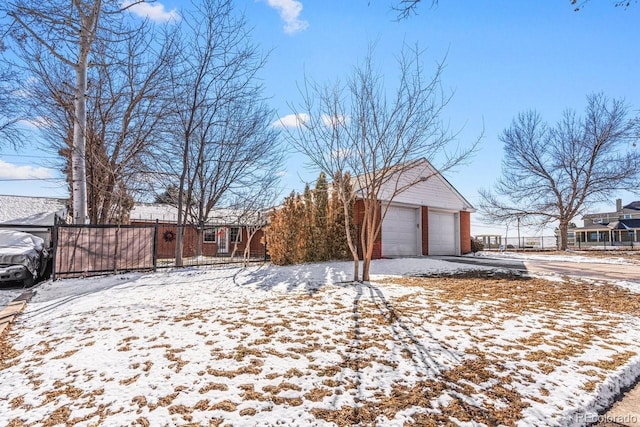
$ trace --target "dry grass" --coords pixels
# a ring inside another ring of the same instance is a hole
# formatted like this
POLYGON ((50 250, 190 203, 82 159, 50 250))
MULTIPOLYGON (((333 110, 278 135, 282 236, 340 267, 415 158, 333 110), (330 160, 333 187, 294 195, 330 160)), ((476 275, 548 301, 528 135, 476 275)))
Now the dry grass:
MULTIPOLYGON (((553 400, 553 389, 550 384, 536 385, 539 378, 572 364, 575 374, 584 377, 582 388, 585 393, 595 393, 603 380, 637 355, 632 345, 616 338, 625 319, 640 317, 640 295, 612 285, 596 285, 583 282, 552 282, 506 274, 469 273, 456 276, 395 278, 392 285, 387 282, 349 288, 361 292, 351 301, 335 299, 324 288, 312 293, 294 293, 276 296, 287 300, 287 311, 267 305, 241 308, 249 318, 226 316, 213 309, 184 309, 181 315, 149 315, 148 323, 166 322, 166 329, 177 327, 198 331, 201 354, 211 355, 205 362, 192 358, 189 346, 174 348, 165 332, 152 337, 134 335, 126 328, 118 328, 122 335, 116 348, 131 357, 127 375, 112 379, 106 372, 90 374, 123 387, 136 386, 149 377, 168 382, 175 375, 194 372, 187 382, 151 396, 135 395, 112 411, 129 410, 136 425, 149 425, 149 412, 166 411, 179 425, 199 425, 197 414, 205 414, 210 425, 224 425, 226 413, 235 413, 251 424, 274 407, 298 408, 320 421, 332 422, 340 426, 374 426, 402 414, 412 414, 405 425, 440 426, 472 421, 488 425, 515 426, 529 406, 553 400), (346 326, 330 332, 313 327, 329 318, 346 326), (575 360, 590 353, 594 347, 610 349, 610 354, 596 359, 575 360), (385 389, 373 380, 372 371, 392 377, 385 389), (386 297, 385 286, 399 286, 402 291, 392 298, 386 297), (152 350, 164 356, 149 361, 152 350), (235 340, 235 345, 222 346, 221 340, 235 340), (514 324, 519 326, 517 333, 510 334, 514 324)), ((43 380, 29 371, 33 394, 41 405, 51 404, 51 411, 41 425, 72 425, 84 422, 106 423, 113 412, 98 399, 105 390, 84 391, 80 382, 58 381, 52 389, 39 389, 43 380), (64 402, 72 402, 91 411, 80 420, 64 402)), ((22 362, 39 367, 50 359, 66 363, 100 339, 80 332, 89 343, 76 350, 56 351, 57 345, 73 337, 46 339, 19 351, 10 345, 18 332, 12 331, 0 344, 0 370, 18 368, 22 362)), ((10 399, 9 407, 27 409, 23 395, 10 399)), ((22 426, 19 418, 9 420, 9 426, 22 426)), ((85 375, 65 367, 67 375, 85 375)))

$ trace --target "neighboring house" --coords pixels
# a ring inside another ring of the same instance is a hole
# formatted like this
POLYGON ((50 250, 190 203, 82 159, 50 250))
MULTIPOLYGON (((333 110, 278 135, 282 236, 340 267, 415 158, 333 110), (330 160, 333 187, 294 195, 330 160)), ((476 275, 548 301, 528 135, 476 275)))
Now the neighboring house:
MULTIPOLYGON (((470 216, 475 210, 471 204, 425 159, 416 160, 410 169, 403 172, 398 179, 390 179, 381 190, 379 198, 383 204, 387 201, 395 188, 402 188, 405 184, 417 181, 421 177, 429 177, 395 196, 382 223, 381 232, 374 244, 373 258, 407 256, 434 255, 458 255, 471 252, 470 216)), ((356 198, 354 209, 354 223, 357 227, 362 223, 364 203, 356 198)), ((358 193, 356 177, 356 193, 358 193)))
POLYGON ((584 226, 579 228, 572 229, 575 236, 575 246, 597 246, 601 245, 624 246, 632 246, 640 244, 640 201, 635 201, 623 207, 621 199, 616 199, 616 212, 595 213, 583 216, 584 226))
POLYGON ((46 247, 51 247, 52 242, 51 227, 58 221, 68 221, 67 199, 39 197, 22 196, 0 195, 0 228, 9 228, 14 230, 23 231, 35 235, 44 239, 46 247))
MULTIPOLYGON (((253 257, 257 254, 264 254, 263 235, 262 225, 266 217, 259 214, 247 216, 241 212, 227 209, 219 209, 213 211, 202 228, 202 232, 198 234, 198 227, 189 224, 185 228, 183 252, 183 257, 191 257, 197 254, 198 246, 201 245, 203 256, 229 256, 235 252, 235 256, 242 256, 250 236, 250 251, 253 257), (253 230, 257 231, 252 236, 253 230)), ((158 224, 158 240, 157 253, 159 258, 175 258, 177 227, 177 208, 171 205, 151 203, 136 203, 130 214, 130 225, 151 225, 158 224)))
POLYGON ((28 225, 53 225, 54 217, 56 215, 61 218, 66 218, 68 200, 60 198, 37 197, 25 196, 0 195, 0 223, 10 224, 8 223, 28 225))

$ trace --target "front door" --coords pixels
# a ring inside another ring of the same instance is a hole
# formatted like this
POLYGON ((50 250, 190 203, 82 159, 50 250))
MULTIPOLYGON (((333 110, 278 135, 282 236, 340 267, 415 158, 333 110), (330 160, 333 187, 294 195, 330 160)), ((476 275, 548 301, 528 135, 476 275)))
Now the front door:
POLYGON ((224 227, 220 227, 217 231, 217 251, 220 253, 228 253, 229 251, 228 237, 229 238, 228 228, 224 227))

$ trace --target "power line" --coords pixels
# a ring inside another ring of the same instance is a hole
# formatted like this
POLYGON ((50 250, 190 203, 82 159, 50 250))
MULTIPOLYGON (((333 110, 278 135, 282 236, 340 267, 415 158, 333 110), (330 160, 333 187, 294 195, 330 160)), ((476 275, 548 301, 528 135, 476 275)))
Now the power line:
POLYGON ((0 182, 5 182, 24 181, 63 181, 66 179, 64 178, 0 178, 0 182))
POLYGON ((54 159, 58 159, 58 157, 54 156, 50 156, 32 155, 12 154, 6 154, 0 153, 0 157, 12 157, 31 158, 54 159))

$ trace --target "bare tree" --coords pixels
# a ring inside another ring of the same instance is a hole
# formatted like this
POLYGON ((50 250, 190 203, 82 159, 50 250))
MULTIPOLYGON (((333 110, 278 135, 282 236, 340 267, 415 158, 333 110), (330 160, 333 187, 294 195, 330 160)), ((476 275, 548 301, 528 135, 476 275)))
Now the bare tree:
MULTIPOLYGON (((265 229, 268 223, 269 209, 273 207, 279 194, 279 189, 277 186, 279 180, 274 178, 270 180, 262 179, 258 183, 239 191, 235 191, 235 200, 229 205, 235 214, 234 221, 243 227, 247 237, 244 243, 243 260, 244 266, 247 266, 251 258, 251 245, 253 240, 258 232, 265 229)), ((235 242, 231 257, 233 258, 237 250, 237 242, 235 242)), ((240 232, 237 236, 241 236, 240 232)))
MULTIPOLYGON (((278 149, 276 131, 270 126, 274 114, 267 106, 257 74, 266 61, 252 42, 244 17, 236 13, 230 0, 203 0, 183 21, 183 36, 179 66, 173 72, 173 106, 176 116, 174 131, 180 145, 181 159, 175 164, 168 164, 168 177, 177 176, 177 184, 178 228, 176 251, 176 265, 182 265, 183 225, 189 222, 196 224, 201 234, 210 211, 232 197, 235 192, 248 187, 260 185, 263 180, 272 180, 281 162, 281 155, 278 149)), ((173 154, 176 147, 168 147, 173 154)))
MULTIPOLYGON (((120 0, 54 0, 45 2, 34 0, 7 1, 2 8, 14 21, 17 25, 12 34, 14 40, 24 47, 29 45, 42 47, 44 53, 52 56, 74 72, 76 82, 71 86, 73 90, 74 113, 72 117, 73 123, 73 142, 71 152, 73 214, 75 223, 84 224, 88 218, 87 211, 86 164, 87 76, 90 55, 96 39, 112 33, 111 28, 122 19, 119 13, 141 1, 129 2, 125 7, 120 0)), ((26 62, 32 58, 25 58, 26 62)))
POLYGON ((376 71, 371 50, 360 66, 355 67, 346 84, 319 85, 307 81, 302 89, 303 102, 296 112, 300 125, 287 131, 287 140, 298 150, 306 155, 313 166, 340 181, 348 174, 352 176, 355 192, 347 191, 343 181, 338 183, 338 194, 345 208, 345 227, 348 243, 354 262, 354 280, 359 280, 359 258, 356 244, 351 237, 351 219, 348 210, 355 196, 364 203, 359 237, 363 254, 362 280, 369 281, 369 269, 375 242, 387 210, 396 196, 417 183, 425 181, 438 172, 427 162, 418 159, 440 160, 440 171, 447 171, 464 161, 474 150, 475 144, 466 149, 447 151, 454 137, 442 123, 443 110, 451 99, 439 87, 444 64, 438 63, 432 76, 427 78, 421 62, 421 50, 404 47, 398 60, 398 81, 392 94, 386 90, 382 75, 376 71))
MULTIPOLYGON (((88 86, 86 95, 87 119, 85 126, 87 194, 88 215, 91 223, 98 224, 127 222, 129 212, 133 205, 133 192, 137 189, 139 176, 146 172, 145 160, 163 137, 168 101, 165 94, 169 89, 168 71, 175 55, 171 36, 154 30, 147 22, 134 30, 124 28, 119 32, 128 35, 123 41, 106 43, 98 40, 91 55, 93 66, 88 72, 88 86)), ((75 105, 73 101, 75 90, 68 80, 69 74, 65 66, 49 56, 42 54, 42 46, 35 45, 21 53, 34 59, 26 64, 27 71, 34 77, 33 82, 27 89, 31 96, 30 113, 44 123, 42 130, 51 147, 61 155, 63 162, 61 166, 71 184, 71 177, 75 105)))
MULTIPOLYGON (((392 5, 392 9, 397 13, 397 19, 402 20, 417 14, 417 10, 423 0, 396 0, 396 3, 392 5)), ((574 11, 580 11, 589 0, 569 0, 574 7, 574 11)), ((632 1, 628 0, 620 1, 616 0, 612 2, 615 7, 627 8, 631 5, 632 1)), ((431 7, 437 6, 439 0, 431 0, 431 7)), ((633 3, 637 3, 637 0, 634 0, 633 3)))
POLYGON ((20 108, 21 102, 20 89, 17 72, 4 57, 4 53, 6 49, 4 43, 0 39, 0 78, 0 147, 7 146, 17 147, 22 145, 21 137, 22 133, 18 125, 19 121, 23 116, 20 108))
MULTIPOLYGON (((584 8, 585 4, 589 2, 589 0, 571 0, 571 4, 574 5, 574 11, 578 12, 584 8)), ((615 7, 621 7, 626 9, 627 8, 631 6, 632 1, 628 0, 620 1, 616 0, 612 2, 615 7)), ((637 3, 637 0, 634 0, 633 3, 637 3)))
POLYGON ((640 180, 640 154, 635 147, 634 121, 629 120, 627 108, 622 100, 616 99, 610 100, 602 94, 588 95, 584 116, 580 117, 573 111, 567 110, 557 124, 551 126, 544 122, 540 114, 534 111, 520 113, 503 133, 500 139, 504 144, 502 175, 495 184, 494 191, 482 190, 480 208, 484 215, 490 220, 501 223, 515 219, 530 224, 548 224, 555 221, 559 222, 562 250, 567 249, 567 230, 572 219, 586 212, 592 204, 607 200, 615 190, 637 190, 640 180))
MULTIPOLYGON (((397 0, 397 3, 392 6, 392 8, 397 14, 397 19, 402 20, 417 14, 417 9, 421 2, 421 0, 397 0)), ((431 7, 437 6, 439 0, 431 0, 431 7)))

